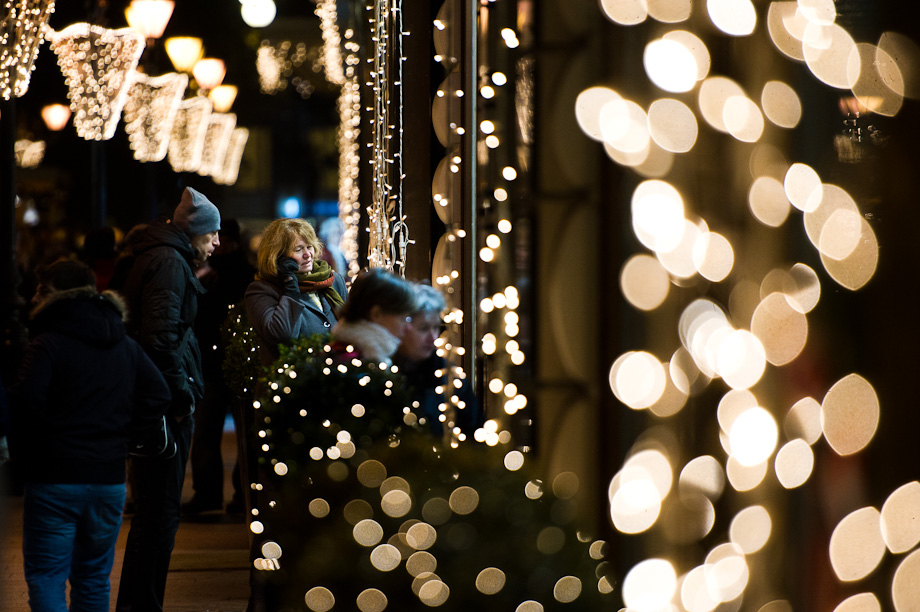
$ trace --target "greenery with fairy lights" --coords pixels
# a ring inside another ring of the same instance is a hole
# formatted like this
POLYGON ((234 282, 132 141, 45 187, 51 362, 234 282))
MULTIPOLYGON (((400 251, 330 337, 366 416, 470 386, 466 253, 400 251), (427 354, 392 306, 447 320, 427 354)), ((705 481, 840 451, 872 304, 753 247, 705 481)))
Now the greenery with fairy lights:
POLYGON ((403 378, 397 371, 360 361, 332 349, 322 337, 312 337, 281 348, 281 356, 263 382, 266 391, 258 398, 255 423, 261 447, 258 516, 264 530, 257 538, 266 557, 255 562, 286 609, 424 610, 515 609, 526 601, 531 610, 588 609, 609 607, 613 582, 603 559, 604 544, 576 533, 574 503, 570 496, 545 488, 522 455, 511 449, 470 443, 444 448, 412 410, 403 378))

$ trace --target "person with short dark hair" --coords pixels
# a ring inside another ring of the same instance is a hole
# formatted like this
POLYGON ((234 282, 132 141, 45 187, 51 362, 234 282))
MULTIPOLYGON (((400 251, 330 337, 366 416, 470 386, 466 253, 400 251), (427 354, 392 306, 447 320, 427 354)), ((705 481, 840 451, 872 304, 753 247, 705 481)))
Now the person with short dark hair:
POLYGON ((170 391, 161 373, 139 345, 127 335, 124 323, 127 308, 115 292, 97 293, 94 272, 82 262, 63 259, 38 272, 39 281, 31 323, 32 340, 10 394, 12 417, 10 437, 12 456, 24 475, 23 556, 31 610, 66 610, 65 589, 69 578, 71 609, 103 611, 109 609, 109 581, 126 493, 126 462, 129 440, 159 426, 170 403, 170 391))
POLYGON ((168 568, 180 519, 182 491, 193 428, 192 415, 203 394, 201 354, 194 329, 199 295, 205 291, 195 274, 195 268, 207 259, 219 245, 220 214, 216 206, 201 193, 186 187, 171 220, 152 222, 141 232, 133 246, 134 261, 122 290, 128 301, 130 317, 128 328, 164 375, 172 395, 167 422, 178 449, 172 458, 133 457, 132 464, 135 511, 127 541, 116 608, 120 612, 162 611, 168 568))
POLYGON ((416 308, 415 296, 411 284, 402 278, 381 268, 373 268, 360 273, 352 283, 348 298, 340 312, 340 319, 333 331, 334 348, 351 346, 354 350, 345 352, 363 359, 389 364, 411 322, 411 314, 416 308))

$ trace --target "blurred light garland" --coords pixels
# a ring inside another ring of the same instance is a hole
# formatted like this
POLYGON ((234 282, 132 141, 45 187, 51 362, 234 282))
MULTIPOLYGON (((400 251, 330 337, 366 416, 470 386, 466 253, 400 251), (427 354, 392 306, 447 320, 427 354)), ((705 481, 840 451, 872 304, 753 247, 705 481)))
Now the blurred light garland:
POLYGON ((0 97, 7 100, 25 95, 28 88, 35 61, 45 34, 44 30, 50 16, 54 12, 55 0, 4 0, 2 21, 0 21, 0 97))
POLYGON ((360 146, 359 142, 361 117, 360 86, 355 69, 360 61, 358 55, 361 46, 350 40, 353 34, 351 30, 346 31, 344 48, 349 52, 342 58, 342 38, 339 31, 337 9, 335 0, 324 0, 318 2, 315 12, 320 17, 322 36, 324 42, 322 60, 327 80, 341 87, 337 105, 339 116, 339 125, 337 133, 339 157, 339 217, 343 225, 343 235, 339 246, 348 265, 348 276, 354 277, 360 271, 358 238, 360 230, 360 210, 358 181, 360 170, 360 146))
POLYGON ((188 74, 170 73, 153 77, 134 71, 124 111, 126 132, 129 136, 129 143, 136 159, 142 162, 154 162, 163 160, 166 156, 169 145, 169 140, 181 100, 188 85, 188 74))
POLYGON ((201 166, 204 146, 212 107, 210 100, 204 96, 197 96, 180 102, 170 139, 168 149, 168 161, 175 172, 197 172, 201 166))
POLYGON ((232 130, 229 143, 220 168, 213 176, 216 183, 227 185, 233 185, 237 180, 244 150, 249 137, 249 129, 241 127, 237 127, 232 130))
POLYGON ((68 86, 74 125, 79 135, 88 140, 106 140, 113 136, 128 95, 128 89, 131 83, 129 76, 135 69, 145 46, 145 41, 135 30, 128 28, 113 30, 78 22, 59 32, 52 32, 49 37, 52 50, 56 53, 59 66, 68 86))
POLYGON ((44 157, 46 146, 45 141, 31 141, 27 139, 20 139, 15 142, 14 147, 14 153, 17 166, 24 168, 34 168, 40 165, 44 157))
POLYGON ((236 115, 232 113, 224 113, 210 112, 206 132, 201 164, 197 172, 203 176, 211 176, 221 171, 224 158, 228 149, 233 131, 236 126, 236 115))

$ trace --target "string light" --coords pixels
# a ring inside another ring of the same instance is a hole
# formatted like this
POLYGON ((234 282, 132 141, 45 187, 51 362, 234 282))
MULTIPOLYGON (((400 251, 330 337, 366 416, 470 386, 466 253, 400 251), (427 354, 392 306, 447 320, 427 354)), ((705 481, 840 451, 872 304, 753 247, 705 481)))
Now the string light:
POLYGON ((226 185, 233 185, 237 180, 244 150, 249 136, 249 130, 242 127, 236 127, 232 132, 230 138, 229 145, 224 156, 222 166, 219 171, 214 174, 214 182, 226 185))
POLYGON ((367 208, 369 231, 368 259, 370 267, 382 267, 400 274, 405 274, 406 249, 409 243, 408 230, 402 210, 403 204, 402 190, 403 178, 402 153, 402 72, 404 60, 402 42, 404 34, 399 0, 391 2, 375 2, 370 23, 374 45, 373 70, 371 74, 371 84, 375 93, 372 124, 374 129, 372 166, 373 172, 373 191, 371 203, 367 208), (388 76, 395 65, 395 77, 388 76))
POLYGON ((168 147, 168 161, 175 172, 197 172, 201 165, 205 140, 212 108, 211 102, 205 96, 197 96, 181 102, 178 107, 168 147))
POLYGON ((6 100, 24 95, 28 89, 31 75, 44 35, 44 29, 55 6, 54 0, 5 0, 3 4, 3 16, 0 25, 0 96, 6 100))
POLYGON ((188 75, 171 72, 154 78, 134 71, 124 110, 126 132, 129 136, 129 145, 134 152, 134 158, 142 162, 154 162, 163 160, 166 156, 169 145, 169 140, 181 101, 188 84, 188 75))
POLYGON ((58 64, 68 86, 74 125, 78 134, 88 140, 107 140, 113 136, 126 101, 131 81, 129 76, 135 69, 145 46, 145 41, 138 32, 130 28, 113 30, 78 22, 59 32, 52 32, 49 36, 51 47, 57 56, 58 64))
POLYGON ((26 169, 38 167, 43 159, 46 147, 45 141, 31 141, 27 139, 20 139, 15 142, 14 147, 14 155, 18 166, 26 169))
POLYGON ((201 176, 210 176, 221 171, 223 167, 223 161, 229 146, 233 131, 236 126, 236 115, 232 113, 223 113, 211 112, 208 119, 208 123, 205 133, 205 139, 200 167, 197 171, 201 176))

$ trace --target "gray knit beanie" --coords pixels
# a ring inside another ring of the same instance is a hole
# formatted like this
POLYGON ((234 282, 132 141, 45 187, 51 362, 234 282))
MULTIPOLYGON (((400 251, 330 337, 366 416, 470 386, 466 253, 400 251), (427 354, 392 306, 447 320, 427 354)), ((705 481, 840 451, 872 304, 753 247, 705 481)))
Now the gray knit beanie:
POLYGON ((190 187, 186 187, 182 195, 181 201, 175 210, 172 221, 178 228, 183 230, 188 236, 193 237, 219 231, 221 222, 218 208, 202 194, 190 187))

